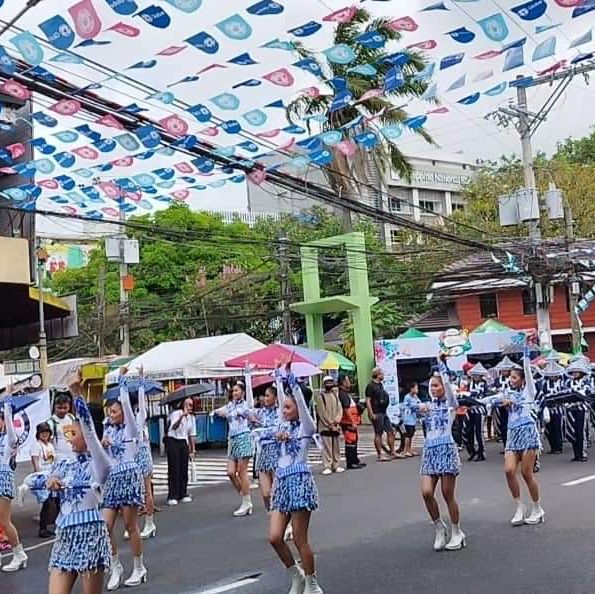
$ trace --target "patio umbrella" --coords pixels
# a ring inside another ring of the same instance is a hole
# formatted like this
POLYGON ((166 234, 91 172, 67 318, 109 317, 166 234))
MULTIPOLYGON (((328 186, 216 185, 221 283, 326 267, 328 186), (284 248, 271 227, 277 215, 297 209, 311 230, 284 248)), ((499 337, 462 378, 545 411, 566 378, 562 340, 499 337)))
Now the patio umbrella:
POLYGON ((355 369, 355 365, 348 359, 339 353, 332 351, 313 349, 300 346, 292 346, 282 345, 289 349, 293 349, 298 354, 308 360, 309 362, 323 370, 344 370, 351 371, 355 369))
MULTIPOLYGON (((147 396, 165 392, 164 388, 162 387, 160 383, 153 381, 145 381, 145 394, 147 396)), ((104 400, 108 402, 118 401, 120 391, 119 386, 113 386, 106 391, 103 395, 104 400)), ((132 380, 128 382, 128 389, 131 399, 138 398, 138 392, 140 380, 132 380)))
POLYGON ((201 383, 181 387, 175 391, 165 396, 161 401, 161 405, 172 404, 184 399, 202 395, 206 393, 215 391, 215 386, 210 383, 201 383))
POLYGON ((321 374, 322 370, 297 351, 293 346, 288 346, 280 344, 272 344, 262 349, 224 361, 227 367, 244 368, 250 368, 262 370, 273 370, 277 368, 279 363, 284 364, 290 360, 292 363, 292 373, 299 377, 306 377, 321 374))

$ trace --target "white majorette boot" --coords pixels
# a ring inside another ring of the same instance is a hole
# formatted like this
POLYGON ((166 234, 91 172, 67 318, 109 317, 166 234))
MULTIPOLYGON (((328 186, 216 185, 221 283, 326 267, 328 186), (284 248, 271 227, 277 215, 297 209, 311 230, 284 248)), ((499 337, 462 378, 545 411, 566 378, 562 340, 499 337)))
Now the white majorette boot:
POLYGON ((16 572, 27 567, 28 557, 23 548, 22 544, 18 544, 17 546, 13 548, 13 555, 11 561, 6 565, 2 569, 3 572, 8 573, 16 572))
POLYGON ((449 551, 454 551, 459 550, 466 547, 466 535, 462 531, 459 524, 452 524, 452 530, 451 537, 448 543, 446 544, 445 549, 449 551))
POLYGON ((253 510, 253 506, 250 495, 242 496, 242 502, 240 506, 237 510, 233 512, 234 517, 240 517, 244 516, 251 515, 253 510))
POLYGON ((316 574, 312 574, 314 575, 305 576, 305 585, 304 594, 324 594, 322 589, 317 582, 317 578, 316 574))
POLYGON ((284 536, 284 540, 287 541, 292 541, 293 539, 293 530, 292 525, 290 520, 285 530, 284 536))
POLYGON ((291 579, 291 588, 288 594, 303 594, 305 586, 305 577, 302 569, 301 569, 297 564, 287 569, 291 579))
POLYGON ((156 536, 156 526, 154 522, 154 515, 147 515, 145 519, 145 523, 142 531, 141 532, 141 538, 146 539, 151 538, 156 536))
POLYGON ((122 581, 123 575, 123 567, 117 555, 116 557, 112 557, 110 570, 106 589, 109 591, 114 591, 119 589, 122 581))
POLYGON ((141 556, 134 558, 133 571, 131 575, 123 584, 128 587, 133 587, 141 585, 143 583, 147 582, 147 570, 143 563, 143 557, 141 553, 141 556))
POLYGON ((440 551, 445 549, 447 540, 447 530, 446 526, 442 520, 439 519, 434 522, 435 532, 435 539, 433 547, 434 551, 440 551))
POLYGON ((512 526, 522 526, 525 522, 525 506, 521 499, 516 500, 517 506, 515 514, 511 520, 512 526))
POLYGON ((539 502, 534 502, 532 505, 530 514, 526 519, 525 517, 524 523, 528 525, 536 525, 545 522, 545 513, 539 502))

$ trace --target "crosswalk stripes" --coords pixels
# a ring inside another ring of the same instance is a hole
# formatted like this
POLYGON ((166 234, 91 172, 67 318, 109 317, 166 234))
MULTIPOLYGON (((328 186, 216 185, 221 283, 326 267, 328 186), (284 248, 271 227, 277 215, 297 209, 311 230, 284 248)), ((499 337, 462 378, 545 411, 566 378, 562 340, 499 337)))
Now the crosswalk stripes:
MULTIPOLYGON (((205 487, 227 482, 227 459, 220 455, 209 455, 209 450, 199 452, 195 460, 196 477, 192 477, 192 470, 190 473, 188 487, 192 489, 205 487)), ((154 491, 156 495, 166 495, 168 490, 167 485, 168 471, 166 459, 160 458, 154 461, 154 470, 153 479, 154 491)), ((363 457, 375 455, 375 451, 373 443, 373 435, 365 432, 360 438, 358 449, 359 455, 363 457)), ((315 448, 311 448, 308 458, 310 465, 316 466, 321 464, 321 452, 315 448)), ((423 443, 421 433, 414 438, 414 447, 420 449, 423 443)), ((248 472, 252 473, 252 461, 248 472)))

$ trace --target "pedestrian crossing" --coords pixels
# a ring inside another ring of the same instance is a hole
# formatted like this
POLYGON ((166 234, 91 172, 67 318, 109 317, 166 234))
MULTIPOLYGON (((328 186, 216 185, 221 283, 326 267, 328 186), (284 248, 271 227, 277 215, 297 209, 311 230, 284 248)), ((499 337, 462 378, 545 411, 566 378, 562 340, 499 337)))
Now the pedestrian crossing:
MULTIPOLYGON (((223 483, 228 481, 227 472, 227 460, 224 456, 211 453, 208 449, 197 454, 194 463, 190 463, 188 488, 191 489, 202 488, 223 483)), ((167 483, 168 478, 167 465, 165 458, 154 459, 154 467, 153 482, 155 495, 167 495, 168 488, 167 483)), ((373 435, 369 433, 362 433, 358 445, 358 452, 360 457, 375 456, 376 454, 373 443, 373 435)), ((321 451, 314 447, 310 449, 308 459, 310 465, 315 467, 321 465, 322 461, 321 451)), ((420 431, 414 438, 414 448, 420 450, 423 444, 423 438, 420 431)), ((252 469, 252 461, 249 470, 251 477, 252 469)))

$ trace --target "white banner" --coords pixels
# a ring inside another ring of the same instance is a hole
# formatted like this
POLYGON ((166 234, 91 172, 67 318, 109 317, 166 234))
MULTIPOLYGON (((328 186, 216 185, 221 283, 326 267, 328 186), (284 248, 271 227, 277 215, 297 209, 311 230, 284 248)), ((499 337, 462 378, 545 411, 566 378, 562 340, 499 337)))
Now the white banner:
POLYGON ((13 422, 18 439, 18 445, 17 462, 21 462, 30 460, 30 449, 35 440, 36 427, 39 423, 47 421, 51 417, 50 398, 49 391, 45 390, 40 392, 17 397, 19 399, 24 399, 25 402, 22 409, 17 411, 13 418, 13 422))
POLYGON ((401 417, 400 410, 400 403, 399 385, 397 369, 397 351, 393 348, 392 341, 377 341, 375 344, 376 365, 382 369, 384 376, 383 384, 390 398, 387 413, 391 422, 397 426, 400 422, 401 417))

